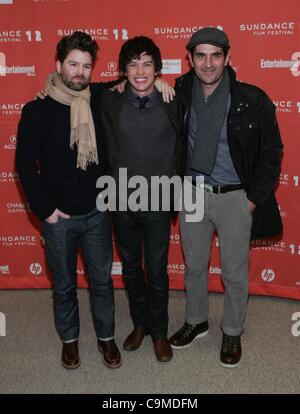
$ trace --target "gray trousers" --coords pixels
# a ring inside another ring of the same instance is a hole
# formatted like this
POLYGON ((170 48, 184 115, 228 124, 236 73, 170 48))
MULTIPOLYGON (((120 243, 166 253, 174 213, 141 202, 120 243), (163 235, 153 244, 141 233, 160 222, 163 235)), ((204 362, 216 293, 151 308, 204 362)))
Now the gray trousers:
POLYGON ((217 230, 220 247, 221 270, 225 291, 223 319, 221 325, 222 331, 228 335, 240 335, 243 331, 248 297, 249 281, 249 247, 252 219, 245 191, 242 189, 221 194, 217 194, 201 191, 204 197, 204 218, 198 222, 186 222, 185 218, 187 213, 183 205, 183 210, 180 216, 180 227, 186 268, 185 273, 186 301, 186 321, 190 324, 202 323, 208 319, 208 267, 210 256, 213 232, 217 230))

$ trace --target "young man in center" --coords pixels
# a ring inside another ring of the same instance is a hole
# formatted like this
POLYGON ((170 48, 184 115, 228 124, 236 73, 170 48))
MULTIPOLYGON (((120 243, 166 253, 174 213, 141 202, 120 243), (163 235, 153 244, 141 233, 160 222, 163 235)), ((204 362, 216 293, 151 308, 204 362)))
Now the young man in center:
MULTIPOLYGON (((182 142, 178 126, 177 105, 176 99, 170 103, 164 103, 154 84, 157 76, 162 67, 160 51, 150 38, 140 36, 129 40, 122 46, 119 57, 120 70, 126 77, 128 82, 124 94, 108 91, 102 94, 101 116, 107 142, 110 166, 114 177, 118 185, 120 168, 126 169, 128 180, 136 175, 144 177, 148 186, 152 177, 171 176, 179 172, 180 167, 182 142)), ((128 295, 131 316, 134 328, 124 343, 124 350, 133 351, 139 348, 146 334, 151 334, 157 361, 166 362, 172 358, 172 350, 167 339, 168 321, 168 284, 167 265, 171 211, 164 211, 161 205, 158 211, 139 209, 135 211, 128 206, 128 199, 124 200, 117 194, 117 206, 125 201, 127 205, 126 211, 113 211, 113 220, 116 237, 123 264, 123 274, 128 295), (144 263, 146 278, 143 269, 142 249, 144 249, 144 263)), ((146 189, 149 196, 149 209, 151 202, 151 190, 146 189)), ((128 197, 133 192, 128 191, 128 197)))

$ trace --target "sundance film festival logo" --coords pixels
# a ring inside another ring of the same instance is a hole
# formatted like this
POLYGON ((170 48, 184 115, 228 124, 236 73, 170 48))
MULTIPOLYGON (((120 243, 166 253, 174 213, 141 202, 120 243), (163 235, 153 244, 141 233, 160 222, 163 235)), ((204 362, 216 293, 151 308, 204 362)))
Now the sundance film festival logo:
POLYGON ((107 70, 100 73, 100 76, 103 77, 117 77, 119 76, 118 67, 117 63, 114 61, 109 61, 107 65, 107 70))
POLYGON ((251 241, 251 247, 255 250, 270 251, 274 251, 279 253, 285 253, 286 249, 286 243, 282 241, 274 241, 270 240, 258 239, 259 240, 255 240, 251 241))
POLYGON ((26 246, 30 246, 35 247, 36 245, 36 236, 30 235, 13 235, 15 236, 1 235, 0 233, 0 244, 4 247, 13 247, 26 246))
POLYGON ((42 272, 42 266, 38 263, 32 263, 29 268, 31 273, 37 276, 41 274, 42 272))
POLYGON ((20 42, 24 39, 25 39, 29 42, 41 42, 42 40, 42 33, 38 30, 1 30, 0 33, 0 43, 9 43, 20 42))
POLYGON ((20 116, 25 103, 0 103, 0 110, 3 116, 20 116))
POLYGON ((6 317, 4 313, 0 312, 0 336, 4 337, 5 335, 6 337, 6 317))
POLYGON ((9 172, 4 171, 0 172, 0 183, 15 183, 20 181, 19 176, 17 172, 9 172))
POLYGON ((59 29, 57 31, 57 35, 60 37, 72 35, 75 31, 80 31, 90 35, 94 40, 108 40, 112 37, 115 40, 128 40, 128 30, 125 28, 115 28, 111 29, 105 28, 101 28, 97 27, 99 28, 73 28, 65 29, 67 28, 59 29))
POLYGON ((295 22, 262 22, 258 23, 242 24, 240 26, 240 31, 252 33, 255 36, 277 36, 294 35, 295 22))
POLYGON ((296 102, 289 100, 273 100, 273 102, 276 107, 276 111, 279 113, 292 113, 297 112, 295 113, 300 113, 300 102, 296 102))
MULTIPOLYGON (((153 30, 153 34, 156 36, 162 36, 166 38, 167 39, 188 39, 196 32, 204 27, 205 26, 168 26, 170 27, 165 26, 163 27, 155 27, 153 30)), ((219 26, 214 26, 221 30, 223 30, 223 26, 217 25, 219 26)))
POLYGON ((287 173, 280 173, 279 178, 280 185, 289 185, 289 174, 287 173))
POLYGON ((261 274, 261 277, 263 281, 270 283, 275 279, 275 272, 271 269, 264 269, 261 274))

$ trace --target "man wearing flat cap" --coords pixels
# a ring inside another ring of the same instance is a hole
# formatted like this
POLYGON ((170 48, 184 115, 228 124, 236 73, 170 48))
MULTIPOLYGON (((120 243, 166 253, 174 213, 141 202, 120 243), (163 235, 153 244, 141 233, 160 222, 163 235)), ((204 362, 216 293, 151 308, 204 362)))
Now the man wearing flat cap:
POLYGON ((207 273, 213 233, 217 231, 220 247, 222 278, 225 290, 223 319, 221 325, 223 338, 220 355, 221 364, 226 367, 234 367, 239 364, 242 352, 240 337, 244 329, 249 286, 249 245, 250 239, 274 236, 281 233, 282 227, 278 206, 274 194, 274 188, 280 171, 281 157, 283 147, 275 114, 275 107, 264 91, 254 86, 237 81, 235 73, 230 66, 229 40, 225 32, 216 28, 207 27, 195 32, 186 46, 192 68, 189 72, 176 80, 176 91, 183 104, 184 131, 187 139, 185 169, 185 176, 192 176, 191 185, 193 192, 202 191, 204 202, 204 213, 201 221, 193 222, 186 221, 187 211, 183 208, 180 219, 181 234, 186 266, 185 282, 186 292, 186 305, 185 324, 170 339, 171 346, 176 349, 188 347, 192 342, 208 333, 208 277, 207 273))

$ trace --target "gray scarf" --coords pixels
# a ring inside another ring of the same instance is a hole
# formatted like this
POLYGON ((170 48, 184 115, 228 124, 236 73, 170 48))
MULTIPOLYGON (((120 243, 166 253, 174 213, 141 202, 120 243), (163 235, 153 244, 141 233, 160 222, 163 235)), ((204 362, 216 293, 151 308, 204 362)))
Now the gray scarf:
POLYGON ((221 131, 227 111, 227 103, 230 91, 229 77, 226 68, 219 84, 212 94, 208 98, 206 102, 203 93, 201 82, 196 75, 194 76, 193 87, 193 94, 192 99, 193 105, 197 118, 197 128, 191 163, 191 168, 202 173, 210 175, 214 167, 216 158, 218 143, 221 131))

